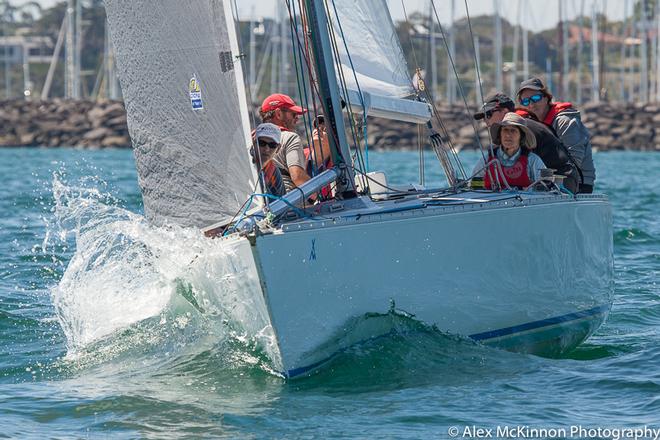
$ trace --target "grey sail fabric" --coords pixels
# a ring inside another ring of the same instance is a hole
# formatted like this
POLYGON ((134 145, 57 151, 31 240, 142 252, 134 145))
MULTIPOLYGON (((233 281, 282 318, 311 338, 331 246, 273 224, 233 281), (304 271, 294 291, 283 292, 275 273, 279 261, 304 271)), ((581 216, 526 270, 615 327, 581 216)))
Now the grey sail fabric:
POLYGON ((355 111, 360 111, 361 101, 357 91, 362 92, 369 114, 382 117, 419 122, 430 119, 430 111, 427 105, 405 99, 415 93, 406 60, 385 0, 333 0, 334 8, 330 6, 332 29, 338 41, 339 64, 349 92, 348 98, 355 111), (342 34, 346 44, 341 41, 342 34))
POLYGON ((253 191, 256 174, 249 157, 250 129, 240 63, 234 63, 238 50, 228 1, 216 0, 106 0, 105 4, 117 60, 121 85, 127 111, 129 131, 132 139, 146 217, 155 224, 174 224, 201 228, 233 217, 253 191))

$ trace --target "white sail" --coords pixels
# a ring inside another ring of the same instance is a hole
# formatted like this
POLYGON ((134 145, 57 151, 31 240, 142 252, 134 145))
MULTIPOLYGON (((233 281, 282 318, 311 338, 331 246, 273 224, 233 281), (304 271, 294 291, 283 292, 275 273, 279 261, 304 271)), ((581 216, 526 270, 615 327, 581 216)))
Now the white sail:
POLYGON ((355 111, 362 111, 362 104, 358 93, 362 92, 368 114, 381 117, 416 122, 429 121, 430 113, 428 105, 407 99, 414 94, 410 73, 393 23, 385 0, 335 0, 330 8, 330 16, 339 54, 339 64, 349 92, 348 98, 355 111), (346 45, 342 40, 342 34, 346 45))
POLYGON ((132 139, 146 216, 156 224, 174 223, 194 227, 204 227, 235 215, 254 190, 255 173, 249 159, 250 129, 240 63, 236 62, 238 50, 229 1, 219 0, 106 0, 106 10, 116 52, 121 84, 127 110, 129 131, 132 139))

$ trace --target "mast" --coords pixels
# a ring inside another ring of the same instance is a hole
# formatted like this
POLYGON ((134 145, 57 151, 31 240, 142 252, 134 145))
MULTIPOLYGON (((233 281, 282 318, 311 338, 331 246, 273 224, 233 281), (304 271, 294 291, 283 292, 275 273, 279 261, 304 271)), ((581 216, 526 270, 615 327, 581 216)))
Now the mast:
POLYGON ((501 91, 503 86, 502 69, 502 31, 500 11, 500 0, 494 0, 495 16, 495 53, 496 75, 495 85, 497 90, 501 91))
MULTIPOLYGON (((655 72, 656 68, 658 64, 658 36, 657 33, 651 41, 651 66, 649 70, 655 72)), ((651 83, 649 91, 649 101, 655 101, 656 93, 658 89, 658 75, 654 74, 649 74, 651 79, 651 83)), ((658 10, 657 5, 653 11, 652 19, 649 19, 649 30, 656 26, 658 17, 657 16, 658 10)))
POLYGON ((255 30, 255 8, 253 5, 251 8, 250 28, 249 51, 249 86, 251 99, 253 100, 255 96, 256 70, 255 70, 256 51, 255 30))
POLYGON ((562 86, 563 90, 563 99, 570 100, 569 75, 570 64, 569 55, 568 35, 567 16, 568 18, 567 8, 564 0, 560 0, 560 5, 564 6, 563 7, 562 26, 562 34, 563 62, 563 82, 562 86))
POLYGON ((75 12, 75 47, 74 78, 73 82, 74 86, 74 92, 73 97, 77 99, 81 98, 81 67, 82 35, 82 0, 76 0, 75 3, 76 7, 75 12))
POLYGON ((518 54, 520 39, 521 8, 521 4, 519 0, 517 11, 517 20, 518 24, 514 28, 513 48, 512 55, 512 64, 510 76, 510 96, 515 96, 517 88, 518 60, 518 54))
POLYGON ((482 86, 480 82, 480 76, 479 72, 481 71, 480 60, 480 53, 479 38, 476 34, 473 38, 474 42, 475 54, 476 62, 475 83, 475 87, 476 107, 478 108, 483 105, 482 86))
POLYGON ((583 29, 584 23, 583 19, 584 13, 585 0, 581 0, 580 10, 578 20, 578 25, 579 29, 578 36, 577 59, 577 69, 576 92, 576 100, 578 104, 583 104, 583 99, 582 95, 583 91, 582 83, 583 73, 583 29))
POLYGON ((560 65, 558 70, 559 72, 559 96, 565 97, 565 65, 563 55, 564 42, 563 35, 564 22, 563 11, 563 0, 558 0, 558 15, 559 19, 557 25, 557 30, 558 48, 562 48, 562 57, 559 58, 560 65))
POLYGON ((429 27, 430 49, 430 58, 431 80, 431 96, 436 97, 437 87, 437 76, 436 41, 435 26, 435 22, 433 18, 433 5, 432 0, 430 0, 429 5, 430 9, 429 16, 429 21, 430 25, 429 27))
POLYGON ((75 49, 74 36, 74 0, 68 0, 67 3, 66 13, 67 19, 67 27, 65 51, 65 98, 74 98, 74 53, 75 49))
POLYGON ((595 1, 592 5, 592 102, 598 103, 600 99, 599 70, 598 39, 597 9, 595 1))
POLYGON ((346 136, 346 131, 341 106, 341 101, 338 87, 332 48, 328 31, 328 22, 323 0, 305 0, 306 12, 313 51, 314 62, 316 67, 318 84, 321 103, 330 131, 328 136, 333 156, 333 162, 341 169, 341 175, 337 180, 337 194, 345 198, 355 197, 355 189, 354 176, 350 161, 350 152, 346 136))
POLYGON ((628 66, 628 102, 634 101, 635 93, 635 80, 634 82, 635 74, 634 63, 630 61, 635 57, 635 54, 637 45, 635 40, 637 35, 636 31, 636 27, 634 24, 634 3, 633 3, 628 19, 628 23, 630 42, 628 50, 628 56, 626 62, 628 66))
POLYGON ((599 83, 600 87, 599 94, 603 93, 602 98, 606 98, 607 88, 607 80, 606 76, 607 72, 607 62, 606 41, 605 36, 607 33, 607 0, 603 0, 603 8, 601 14, 603 22, 600 31, 603 37, 600 43, 599 70, 599 83))
POLYGON ((31 95, 30 77, 29 60, 29 50, 26 44, 22 48, 23 52, 22 56, 23 60, 23 75, 24 79, 23 90, 24 99, 29 100, 31 95))
MULTIPOLYGON (((523 75, 524 79, 529 78, 529 52, 528 31, 526 28, 522 28, 522 22, 521 25, 522 30, 523 58, 523 75)), ((521 5, 527 5, 527 3, 520 0, 521 5)))
POLYGON ((50 90, 52 83, 53 78, 61 50, 64 38, 65 30, 66 32, 67 15, 65 14, 59 31, 58 36, 49 67, 40 98, 44 100, 49 99, 50 90))
POLYGON ((649 81, 648 70, 648 33, 647 8, 647 4, 646 0, 642 0, 641 4, 642 8, 639 25, 641 32, 641 43, 640 66, 641 71, 640 78, 641 84, 640 88, 641 102, 648 102, 649 98, 649 94, 648 85, 649 81))
POLYGON ((656 63, 655 66, 656 71, 655 74, 655 98, 656 102, 660 102, 660 6, 656 2, 655 12, 656 10, 656 36, 655 43, 656 41, 655 54, 656 63))
MULTIPOLYGON (((451 0, 451 10, 450 14, 451 24, 449 32, 449 46, 450 58, 455 61, 455 33, 454 29, 455 19, 455 0, 451 0)), ((446 79, 447 87, 447 101, 451 104, 453 104, 455 99, 454 73, 451 65, 451 61, 449 59, 447 62, 447 75, 446 79)))
POLYGON ((287 71, 287 39, 286 14, 283 3, 279 10, 280 14, 280 29, 279 38, 280 44, 279 65, 278 88, 278 92, 288 94, 288 83, 286 75, 287 71))

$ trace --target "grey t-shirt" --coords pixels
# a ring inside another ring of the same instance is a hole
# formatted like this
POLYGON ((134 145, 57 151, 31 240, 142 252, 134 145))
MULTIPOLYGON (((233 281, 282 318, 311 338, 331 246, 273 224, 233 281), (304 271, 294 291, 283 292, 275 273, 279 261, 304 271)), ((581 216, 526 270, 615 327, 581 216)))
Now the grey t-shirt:
POLYGON ((290 131, 282 131, 281 146, 276 152, 273 157, 273 161, 281 172, 287 192, 296 187, 291 179, 289 171, 289 167, 294 166, 298 166, 305 170, 306 168, 306 162, 303 145, 299 135, 290 131))

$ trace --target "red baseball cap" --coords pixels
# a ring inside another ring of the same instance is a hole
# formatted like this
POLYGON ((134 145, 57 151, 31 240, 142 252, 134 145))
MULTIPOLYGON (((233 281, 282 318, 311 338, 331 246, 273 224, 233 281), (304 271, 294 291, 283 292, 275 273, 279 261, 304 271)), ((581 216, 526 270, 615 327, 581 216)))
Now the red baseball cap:
POLYGON ((262 112, 266 112, 281 108, 285 108, 298 114, 303 114, 308 110, 296 105, 292 98, 284 94, 272 94, 265 99, 262 104, 261 109, 262 112))

